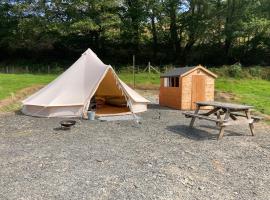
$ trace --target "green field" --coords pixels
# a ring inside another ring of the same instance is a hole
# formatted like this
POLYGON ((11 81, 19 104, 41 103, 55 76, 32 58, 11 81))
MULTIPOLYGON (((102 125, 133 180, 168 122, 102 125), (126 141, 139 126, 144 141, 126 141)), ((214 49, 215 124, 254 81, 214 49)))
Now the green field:
POLYGON ((240 79, 222 78, 218 78, 216 82, 216 90, 219 91, 229 92, 235 94, 238 98, 238 102, 252 105, 256 107, 256 109, 263 113, 270 115, 270 81, 263 80, 259 79, 240 79))
MULTIPOLYGON (((153 85, 158 86, 160 83, 159 74, 150 73, 140 73, 135 75, 135 85, 144 85, 142 84, 149 85, 153 85)), ((131 73, 123 72, 119 74, 119 77, 125 82, 131 85, 133 85, 133 74, 131 73)))
POLYGON ((22 74, 0 74, 0 100, 8 97, 20 90, 24 88, 29 87, 35 85, 41 85, 46 84, 53 80, 56 76, 57 75, 42 75, 22 74))
MULTIPOLYGON (((265 80, 257 79, 238 79, 226 78, 222 77, 217 79, 216 84, 216 91, 229 92, 233 94, 237 97, 237 102, 247 104, 254 105, 258 111, 270 115, 270 82, 265 80)), ((24 88, 29 87, 35 85, 43 85, 48 83, 54 79, 58 75, 42 75, 20 74, 0 74, 0 100, 8 97, 20 90, 24 88)), ((159 74, 138 73, 140 74, 136 74, 135 81, 136 85, 142 86, 144 85, 147 89, 149 85, 158 89, 159 83, 159 74)), ((124 72, 119 74, 120 78, 125 82, 132 85, 133 83, 133 75, 130 73, 124 72)))

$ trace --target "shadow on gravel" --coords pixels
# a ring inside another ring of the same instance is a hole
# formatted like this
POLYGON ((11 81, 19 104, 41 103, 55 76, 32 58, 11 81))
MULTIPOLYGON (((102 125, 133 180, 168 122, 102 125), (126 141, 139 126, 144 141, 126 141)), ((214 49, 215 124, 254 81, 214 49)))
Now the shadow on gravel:
MULTIPOLYGON (((225 131, 224 135, 231 136, 248 136, 237 132, 226 129, 225 130, 225 131)), ((219 133, 218 130, 219 132, 219 128, 215 126, 205 125, 200 125, 200 127, 212 129, 213 130, 217 130, 217 133, 219 133)))
POLYGON ((191 128, 189 126, 185 125, 176 125, 172 126, 167 126, 166 129, 171 132, 175 133, 187 138, 195 140, 215 140, 217 139, 217 135, 213 135, 206 131, 194 128, 195 127, 191 128))
POLYGON ((24 115, 21 110, 21 109, 17 110, 14 111, 15 115, 24 115))
POLYGON ((172 109, 167 107, 160 106, 159 104, 148 104, 147 107, 148 109, 159 110, 174 110, 176 109, 172 109))
POLYGON ((59 127, 53 128, 54 131, 70 131, 72 129, 66 129, 59 127))

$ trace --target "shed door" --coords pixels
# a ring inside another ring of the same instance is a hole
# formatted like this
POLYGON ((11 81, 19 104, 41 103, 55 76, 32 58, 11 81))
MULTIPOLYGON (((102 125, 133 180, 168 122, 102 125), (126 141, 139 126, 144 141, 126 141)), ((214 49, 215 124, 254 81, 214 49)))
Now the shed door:
POLYGON ((193 75, 192 78, 192 97, 191 101, 192 101, 191 108, 193 111, 196 107, 196 106, 195 102, 200 101, 205 101, 205 85, 206 79, 204 75, 193 75))

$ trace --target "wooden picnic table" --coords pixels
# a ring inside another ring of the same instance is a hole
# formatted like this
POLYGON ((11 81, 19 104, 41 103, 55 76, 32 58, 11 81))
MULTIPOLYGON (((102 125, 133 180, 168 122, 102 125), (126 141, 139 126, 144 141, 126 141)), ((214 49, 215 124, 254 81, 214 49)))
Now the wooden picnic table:
POLYGON ((226 126, 247 124, 249 125, 252 136, 254 136, 254 123, 259 121, 262 118, 254 116, 251 116, 251 109, 254 107, 252 106, 235 104, 212 101, 206 101, 202 102, 196 102, 196 109, 194 113, 190 112, 184 112, 183 114, 187 117, 192 118, 190 123, 190 127, 193 127, 196 118, 215 122, 218 127, 220 127, 219 135, 218 139, 221 139, 223 137, 225 128, 226 126), (200 109, 204 107, 212 107, 212 109, 211 109, 207 112, 200 113, 200 109))

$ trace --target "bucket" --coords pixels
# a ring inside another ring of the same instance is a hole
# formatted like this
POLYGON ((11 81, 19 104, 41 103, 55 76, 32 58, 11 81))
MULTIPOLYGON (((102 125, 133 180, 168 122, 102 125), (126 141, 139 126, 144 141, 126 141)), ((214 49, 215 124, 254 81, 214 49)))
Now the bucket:
POLYGON ((88 111, 88 120, 95 120, 95 112, 91 111, 88 111))

